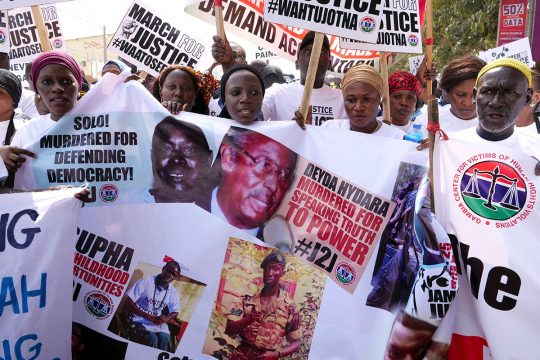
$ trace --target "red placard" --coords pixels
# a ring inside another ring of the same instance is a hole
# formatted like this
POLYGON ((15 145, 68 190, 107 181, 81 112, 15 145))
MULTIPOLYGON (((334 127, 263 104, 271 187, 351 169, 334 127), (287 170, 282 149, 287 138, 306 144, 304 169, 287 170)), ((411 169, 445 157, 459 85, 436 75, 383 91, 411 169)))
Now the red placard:
POLYGON ((500 0, 499 17, 499 23, 498 30, 497 47, 513 41, 526 37, 527 2, 527 0, 500 0))

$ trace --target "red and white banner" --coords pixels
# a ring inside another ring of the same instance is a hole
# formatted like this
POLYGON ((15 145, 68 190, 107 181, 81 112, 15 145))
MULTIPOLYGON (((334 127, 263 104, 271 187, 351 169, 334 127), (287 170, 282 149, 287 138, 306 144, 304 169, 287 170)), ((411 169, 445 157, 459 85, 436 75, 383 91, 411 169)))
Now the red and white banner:
POLYGON ((513 41, 526 37, 527 10, 528 2, 527 0, 500 0, 497 46, 500 46, 513 41))
MULTIPOLYGON (((293 62, 297 60, 297 48, 302 39, 308 31, 300 28, 271 23, 264 20, 264 5, 262 1, 239 0, 225 0, 223 4, 223 15, 226 31, 230 31, 235 34, 276 54, 293 62)), ((365 63, 378 66, 379 52, 367 50, 356 50, 344 49, 340 47, 340 41, 338 36, 329 35, 331 55, 332 59, 331 70, 342 74, 348 69, 356 64, 365 63)), ((186 7, 186 12, 195 17, 214 25, 215 21, 212 0, 206 0, 197 4, 191 4, 186 7)))
POLYGON ((459 276, 460 288, 448 317, 444 319, 443 324, 450 321, 449 326, 453 332, 450 353, 450 359, 524 359, 535 358, 536 354, 531 342, 540 337, 540 331, 537 325, 540 320, 540 315, 536 309, 536 300, 540 295, 540 282, 537 275, 538 257, 534 250, 540 228, 540 214, 536 191, 540 185, 540 179, 534 172, 538 156, 539 141, 535 138, 515 134, 509 139, 499 142, 484 141, 473 131, 464 131, 454 138, 436 143, 434 176, 436 213, 438 219, 450 236, 459 276), (507 346, 510 338, 513 346, 507 346))

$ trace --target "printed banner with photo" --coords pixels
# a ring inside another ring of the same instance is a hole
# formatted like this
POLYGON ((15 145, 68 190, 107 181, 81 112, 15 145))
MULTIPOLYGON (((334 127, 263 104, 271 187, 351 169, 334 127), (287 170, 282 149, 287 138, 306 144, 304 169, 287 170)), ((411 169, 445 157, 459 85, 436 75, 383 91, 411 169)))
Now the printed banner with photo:
POLYGON ((351 39, 344 37, 340 38, 340 47, 346 49, 360 49, 402 53, 415 53, 419 54, 423 52, 422 47, 422 28, 420 20, 420 13, 424 10, 419 8, 419 4, 418 0, 398 1, 386 0, 382 11, 381 28, 378 34, 375 44, 368 42, 351 39))
POLYGON ((0 211, 0 312, 0 341, 2 345, 0 352, 2 359, 27 359, 40 357, 50 359, 67 359, 70 355, 70 336, 72 316, 71 309, 72 265, 73 244, 71 241, 78 225, 79 213, 82 203, 73 196, 81 189, 68 189, 30 193, 1 194, 2 207, 0 211))
MULTIPOLYGON (((351 359, 360 352, 370 359, 383 357, 396 310, 368 305, 376 263, 392 245, 396 253, 421 254, 440 248, 425 237, 381 246, 376 256, 372 256, 385 232, 405 237, 410 228, 411 207, 426 161, 426 153, 418 152, 413 143, 347 131, 310 127, 304 132, 292 121, 257 123, 245 128, 231 121, 184 112, 174 118, 137 82, 124 83, 119 77, 108 73, 77 105, 75 109, 28 148, 38 153, 17 171, 16 186, 30 188, 89 182, 97 202, 84 207, 76 243, 74 274, 75 322, 73 333, 79 340, 81 352, 91 347, 83 345, 96 342, 106 345, 92 349, 114 349, 120 358, 155 357, 166 351, 190 358, 203 358, 202 352, 220 358, 235 352, 264 348, 264 343, 253 342, 250 324, 261 321, 255 296, 265 286, 264 259, 272 253, 254 238, 281 249, 273 261, 285 265, 281 286, 291 315, 279 319, 280 346, 270 325, 262 325, 267 331, 267 350, 325 359, 334 356, 351 359), (363 336, 345 342, 352 331, 363 336), (297 329, 313 337, 297 338, 297 329), (229 238, 251 240, 247 244, 229 238), (162 281, 176 280, 170 287, 162 281)), ((429 297, 430 293, 413 281, 402 293, 401 308, 406 306, 405 292, 419 287, 417 299, 429 297)), ((429 301, 416 301, 418 316, 431 316, 429 301)), ((426 281, 441 286, 436 277, 441 271, 426 274, 426 281)), ((394 268, 413 279, 414 273, 408 267, 394 268)))
POLYGON ((268 22, 297 27, 315 31, 372 43, 376 43, 381 29, 381 20, 383 16, 383 6, 381 1, 362 1, 346 2, 336 1, 332 2, 326 1, 308 2, 293 0, 269 0, 264 2, 264 19, 268 22))
MULTIPOLYGON (((9 54, 11 64, 23 64, 34 60, 39 54, 43 52, 38 33, 36 22, 32 13, 31 8, 18 8, 7 12, 9 40, 10 47, 9 54)), ((66 47, 63 37, 57 10, 55 4, 49 5, 41 5, 40 8, 52 49, 65 51, 66 47)))
POLYGON ((474 134, 476 138, 452 139, 436 144, 434 178, 439 187, 435 187, 435 200, 437 217, 441 224, 450 235, 456 260, 460 287, 452 310, 455 316, 447 318, 453 321, 453 331, 450 355, 452 359, 465 358, 465 353, 476 354, 483 359, 482 354, 491 354, 491 358, 532 358, 530 342, 540 335, 537 327, 533 326, 540 320, 540 315, 533 310, 536 306, 535 300, 540 294, 540 287, 536 274, 538 259, 531 246, 536 243, 540 224, 540 214, 537 201, 537 191, 540 181, 534 172, 537 161, 530 155, 539 156, 539 139, 514 134, 510 142, 510 147, 501 146, 495 142, 482 141, 474 134), (506 346, 508 339, 512 340, 512 349, 506 346))
MULTIPOLYGON (((240 0, 225 0, 223 4, 223 16, 226 30, 231 32, 278 55, 293 62, 297 60, 297 49, 302 39, 309 30, 265 21, 264 16, 264 3, 260 1, 240 0)), ((339 36, 328 35, 330 43, 332 71, 343 74, 351 67, 358 64, 366 64, 377 67, 379 63, 379 53, 375 51, 343 49, 339 47, 339 36)), ((190 1, 186 7, 185 12, 210 24, 215 24, 213 0, 206 0, 202 2, 190 1)))
POLYGON ((157 12, 148 5, 140 1, 134 1, 128 10, 108 45, 108 49, 129 61, 152 76, 157 77, 163 68, 172 64, 178 64, 196 68, 203 55, 210 55, 206 45, 199 39, 200 35, 196 33, 196 29, 188 29, 182 28, 182 14, 168 14, 164 15, 157 12))

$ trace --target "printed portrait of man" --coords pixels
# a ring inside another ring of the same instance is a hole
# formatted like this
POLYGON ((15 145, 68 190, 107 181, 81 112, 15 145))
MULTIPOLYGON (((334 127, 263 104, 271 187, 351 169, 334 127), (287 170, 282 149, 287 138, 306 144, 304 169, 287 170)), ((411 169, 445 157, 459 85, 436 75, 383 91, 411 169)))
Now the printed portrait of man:
POLYGON ((145 345, 167 351, 172 351, 170 333, 168 324, 173 323, 178 314, 180 307, 180 300, 177 292, 172 283, 180 278, 181 270, 179 263, 173 260, 166 263, 158 275, 143 278, 136 282, 127 292, 126 301, 124 307, 128 314, 131 322, 130 335, 130 340, 145 345), (163 314, 166 308, 167 314, 163 314))
POLYGON ((265 257, 260 266, 263 270, 263 287, 259 293, 253 296, 245 295, 241 300, 234 304, 227 321, 225 331, 226 335, 240 335, 241 343, 237 346, 229 359, 234 360, 263 359, 277 359, 291 355, 298 351, 301 344, 300 317, 295 303, 286 292, 280 289, 280 280, 285 273, 286 257, 280 252, 276 250, 265 257), (285 338, 288 342, 287 346, 282 346, 285 338))
POLYGON ((245 129, 232 127, 224 138, 219 150, 219 157, 214 166, 219 174, 218 186, 212 192, 211 212, 236 227, 245 230, 258 238, 262 239, 262 228, 279 207, 285 195, 294 181, 294 173, 297 160, 297 154, 278 142, 260 133, 245 129))
POLYGON ((167 117, 156 126, 152 139, 151 159, 154 178, 153 184, 145 197, 149 202, 164 203, 194 203, 208 211, 210 207, 211 190, 215 185, 211 172, 212 153, 202 130, 196 125, 178 120, 173 117, 167 117))
POLYGON ((423 359, 427 348, 429 347, 433 335, 437 327, 426 322, 411 316, 401 310, 396 318, 387 344, 384 360, 411 359, 423 359))

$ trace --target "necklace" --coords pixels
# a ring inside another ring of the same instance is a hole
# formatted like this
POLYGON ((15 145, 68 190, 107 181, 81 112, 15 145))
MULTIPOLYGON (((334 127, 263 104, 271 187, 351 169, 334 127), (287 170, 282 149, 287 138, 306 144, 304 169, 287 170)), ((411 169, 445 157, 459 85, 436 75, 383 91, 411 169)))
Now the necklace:
POLYGON ((157 278, 158 277, 156 277, 152 302, 152 312, 153 316, 158 316, 158 310, 163 306, 165 299, 167 295, 168 289, 168 285, 167 287, 164 295, 161 301, 157 307, 155 306, 156 300, 155 302, 156 295, 156 291, 158 286, 156 282, 157 278))

